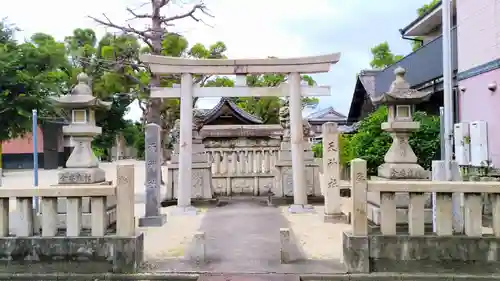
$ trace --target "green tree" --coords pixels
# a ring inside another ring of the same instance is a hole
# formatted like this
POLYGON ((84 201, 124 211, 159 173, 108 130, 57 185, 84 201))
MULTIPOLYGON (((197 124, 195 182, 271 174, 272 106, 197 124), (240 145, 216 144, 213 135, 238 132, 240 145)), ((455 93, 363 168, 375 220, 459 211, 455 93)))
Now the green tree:
MULTIPOLYGON (((226 58, 225 53, 227 50, 226 45, 222 42, 217 42, 207 47, 202 44, 197 43, 190 47, 186 39, 182 36, 173 33, 166 36, 163 42, 164 46, 162 53, 162 55, 168 56, 201 59, 217 59, 226 58)), ((168 98, 170 99, 165 99, 161 107, 162 127, 167 134, 173 127, 175 120, 180 119, 180 99, 176 98, 168 98)), ((171 75, 167 77, 162 77, 161 86, 166 87, 170 87, 174 84, 180 84, 180 75, 171 75)), ((204 87, 210 77, 211 76, 194 75, 193 79, 193 83, 198 85, 204 87)), ((144 105, 148 97, 144 97, 142 101, 144 105)), ((193 104, 196 104, 197 98, 193 98, 193 104)), ((223 81, 220 77, 216 82, 223 81)))
POLYGON ((127 146, 134 147, 136 150, 139 158, 143 158, 144 156, 144 129, 141 123, 139 122, 135 122, 128 120, 127 119, 126 124, 126 125, 122 132, 124 138, 127 146))
MULTIPOLYGON (((105 26, 116 29, 124 33, 134 35, 147 45, 146 52, 156 55, 171 55, 179 57, 184 54, 188 44, 184 37, 180 36, 174 36, 175 34, 168 31, 168 27, 174 26, 176 21, 184 19, 191 19, 197 22, 203 22, 203 19, 199 17, 199 12, 203 15, 211 16, 208 12, 205 4, 201 1, 190 9, 179 14, 168 16, 169 12, 175 4, 174 1, 162 0, 150 1, 151 7, 150 13, 137 14, 136 9, 126 8, 126 9, 134 19, 149 20, 151 26, 144 30, 139 30, 133 27, 129 24, 120 25, 113 22, 104 14, 104 20, 99 18, 89 17, 96 22, 105 26)), ((162 126, 162 118, 161 114, 163 105, 161 99, 147 99, 146 117, 147 123, 155 123, 162 126)), ((162 78, 158 75, 153 75, 149 71, 150 84, 154 87, 158 87, 162 85, 162 78)), ((142 87, 146 90, 142 94, 149 95, 148 87, 142 87)), ((200 52, 206 54, 212 51, 221 51, 218 49, 205 52, 200 52)), ((191 53, 196 57, 196 52, 191 53)), ((196 51, 196 45, 194 46, 196 51)))
POLYGON ((124 117, 133 98, 126 94, 137 84, 128 77, 138 75, 131 66, 127 66, 116 68, 115 61, 126 60, 130 61, 138 56, 141 47, 136 37, 130 35, 124 34, 117 36, 107 33, 98 41, 94 31, 90 29, 79 29, 74 30, 72 35, 65 37, 66 49, 72 63, 72 68, 71 72, 72 76, 71 83, 75 83, 75 78, 78 73, 85 72, 91 77, 93 94, 103 100, 112 102, 111 110, 98 110, 96 113, 96 122, 98 126, 102 127, 102 134, 96 137, 93 142, 93 146, 102 153, 102 158, 109 158, 111 149, 115 142, 116 136, 125 128, 126 124, 124 117))
MULTIPOLYGON (((236 97, 232 99, 239 107, 252 114, 260 118, 265 124, 275 124, 279 123, 279 109, 282 105, 284 100, 279 97, 236 97)), ((262 75, 247 75, 247 86, 254 87, 277 87, 282 83, 287 82, 287 76, 282 74, 266 74, 262 75)), ((204 85, 206 87, 234 87, 234 81, 226 76, 208 80, 204 85)), ((314 108, 318 104, 319 100, 313 97, 302 97, 302 108, 310 107, 314 108)), ((311 86, 317 85, 312 77, 308 75, 303 75, 301 80, 311 86)))
MULTIPOLYGON (((104 19, 89 17, 98 23, 136 37, 146 45, 141 52, 157 55, 164 55, 178 57, 209 58, 223 58, 226 47, 224 43, 217 42, 207 48, 201 44, 196 44, 189 48, 187 40, 181 35, 169 31, 168 28, 175 25, 176 20, 191 19, 197 22, 204 22, 200 15, 211 16, 202 0, 188 10, 171 16, 173 5, 176 5, 175 1, 164 0, 150 1, 150 13, 136 14, 136 9, 126 8, 133 19, 149 20, 150 26, 143 30, 136 29, 129 24, 120 25, 113 22, 104 14, 104 19)), ((137 59, 130 61, 123 60, 117 61, 117 65, 124 69, 132 65, 136 73, 140 73, 139 78, 130 74, 129 78, 133 78, 138 85, 135 92, 135 97, 139 99, 139 104, 144 114, 142 123, 155 123, 163 127, 162 148, 166 146, 166 138, 179 114, 180 99, 149 99, 150 87, 165 87, 180 83, 179 75, 162 76, 154 74, 137 59)), ((202 85, 208 77, 195 76, 193 83, 202 85)))
MULTIPOLYGON (((279 123, 279 108, 283 105, 284 99, 277 97, 240 97, 235 100, 239 107, 252 114, 262 119, 265 124, 275 124, 279 123)), ((278 87, 281 83, 285 83, 287 80, 287 76, 283 74, 264 74, 262 75, 251 75, 247 76, 247 85, 251 87, 278 87)), ((302 100, 302 108, 311 107, 313 108, 318 105, 319 99, 312 97, 304 97, 302 100)), ((301 80, 311 86, 317 85, 312 77, 308 75, 302 75, 301 80)))
POLYGON ((426 4, 425 4, 417 10, 417 12, 418 16, 422 16, 431 10, 437 5, 441 3, 441 0, 432 0, 430 3, 426 4))
POLYGON ((391 50, 387 41, 385 41, 371 48, 372 57, 372 61, 370 62, 370 66, 375 69, 383 69, 397 62, 403 58, 403 56, 399 55, 394 55, 391 50))
MULTIPOLYGON (((437 5, 441 3, 441 0, 432 0, 430 3, 426 4, 425 4, 421 7, 417 9, 417 13, 418 17, 420 17, 424 15, 434 8, 437 5)), ((424 39, 421 37, 415 37, 416 40, 421 40, 419 41, 412 41, 411 43, 413 52, 414 51, 415 51, 421 47, 422 47, 423 43, 422 40, 424 39)))
POLYGON ((14 40, 16 27, 0 21, 0 119, 4 122, 0 122, 0 156, 1 154, 1 142, 7 140, 21 136, 32 129, 32 110, 37 108, 39 116, 50 116, 54 114, 54 109, 51 105, 50 98, 60 93, 67 78, 66 68, 68 64, 64 44, 55 41, 52 36, 41 33, 36 33, 27 42, 19 43, 14 40))
MULTIPOLYGON (((384 157, 392 142, 391 135, 381 129, 381 124, 387 120, 387 107, 381 107, 360 122, 359 127, 356 133, 350 137, 347 147, 346 153, 350 159, 355 158, 362 158, 367 161, 368 173, 373 175, 377 173, 377 167, 384 162, 384 157)), ((421 123, 421 128, 417 131, 411 134, 409 142, 415 153, 418 159, 418 163, 426 169, 430 169, 432 160, 436 157, 439 150, 439 133, 440 125, 438 116, 429 116, 422 112, 417 112, 413 118, 421 123)))

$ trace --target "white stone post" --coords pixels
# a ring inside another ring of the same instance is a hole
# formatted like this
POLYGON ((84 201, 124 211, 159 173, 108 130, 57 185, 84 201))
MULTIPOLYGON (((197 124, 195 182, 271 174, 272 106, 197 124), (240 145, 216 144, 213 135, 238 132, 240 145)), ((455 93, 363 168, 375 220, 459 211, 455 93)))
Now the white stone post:
POLYGON ((180 114, 180 130, 179 153, 179 166, 178 181, 179 185, 177 202, 177 206, 184 209, 191 206, 192 171, 192 144, 193 102, 193 82, 191 73, 182 73, 181 80, 180 114))
MULTIPOLYGON (((452 193, 453 218, 452 225, 453 231, 457 234, 463 234, 465 226, 464 218, 465 214, 464 205, 464 193, 452 193)), ((437 181, 446 181, 446 169, 444 160, 433 160, 432 163, 432 180, 437 181)), ((437 218, 438 214, 437 205, 437 195, 434 191, 431 196, 432 196, 432 214, 433 218, 432 222, 433 226, 433 232, 437 232, 438 227, 437 224, 440 223, 437 218)), ((452 175, 452 181, 461 181, 460 172, 458 164, 456 161, 452 161, 451 165, 452 175)))
POLYGON ((325 199, 324 220, 326 222, 331 222, 335 223, 339 222, 347 222, 347 217, 342 214, 341 205, 342 204, 340 196, 340 167, 339 162, 340 158, 339 147, 339 134, 337 124, 332 122, 327 122, 322 125, 323 145, 323 175, 325 182, 325 186, 324 195, 325 199))
POLYGON ((116 232, 118 236, 131 236, 135 235, 135 197, 134 193, 135 187, 135 176, 134 165, 120 165, 116 167, 117 182, 116 191, 117 189, 116 199, 117 203, 116 210, 116 232))
POLYGON ((294 204, 288 210, 293 213, 298 213, 313 209, 310 205, 307 205, 307 195, 305 175, 304 152, 303 141, 304 143, 302 124, 301 78, 299 73, 289 73, 288 82, 290 86, 290 98, 289 102, 290 116, 291 138, 292 170, 294 204))

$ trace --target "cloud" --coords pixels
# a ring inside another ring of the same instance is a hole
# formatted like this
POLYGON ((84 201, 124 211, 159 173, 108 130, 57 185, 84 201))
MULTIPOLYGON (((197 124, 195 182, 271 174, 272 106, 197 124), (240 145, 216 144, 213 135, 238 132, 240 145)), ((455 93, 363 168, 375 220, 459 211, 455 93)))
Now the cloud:
MULTIPOLYGON (((185 35, 192 44, 199 43, 209 45, 219 41, 225 42, 228 48, 228 56, 235 58, 260 58, 269 56, 288 57, 315 55, 336 52, 343 53, 340 62, 333 66, 330 73, 313 76, 318 83, 332 86, 332 97, 321 97, 321 108, 332 106, 343 113, 347 114, 355 82, 355 76, 362 68, 368 68, 371 56, 370 47, 387 40, 396 53, 407 54, 410 50, 410 44, 400 38, 398 30, 413 20, 416 15, 416 9, 429 1, 423 0, 402 1, 386 0, 369 1, 365 0, 318 0, 300 1, 278 0, 204 0, 215 18, 202 17, 211 27, 189 20, 178 21, 173 29, 185 35)), ((138 8, 143 1, 137 0, 86 0, 84 4, 74 4, 66 0, 45 0, 39 1, 7 1, 1 5, 0 16, 6 16, 24 30, 20 35, 27 37, 36 32, 43 32, 51 34, 61 40, 76 28, 89 27, 95 29, 100 36, 106 31, 116 31, 110 28, 106 29, 87 18, 88 15, 99 17, 104 13, 117 24, 127 23, 141 29, 148 23, 143 21, 126 21, 131 17, 125 9, 127 7, 138 8), (24 6, 29 4, 29 10, 24 6)), ((188 10, 192 4, 185 4, 169 9, 169 16, 188 10)), ((217 99, 201 100, 199 106, 206 108, 214 105, 217 99)), ((140 110, 135 106, 129 112, 130 118, 140 116, 140 110)), ((147 5, 136 12, 147 12, 147 5)))

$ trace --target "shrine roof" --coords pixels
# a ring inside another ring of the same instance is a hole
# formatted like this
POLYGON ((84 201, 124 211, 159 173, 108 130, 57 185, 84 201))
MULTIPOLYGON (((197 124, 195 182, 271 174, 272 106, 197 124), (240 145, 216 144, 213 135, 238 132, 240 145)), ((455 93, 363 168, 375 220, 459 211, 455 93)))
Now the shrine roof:
POLYGON ((226 107, 231 110, 233 116, 242 122, 246 124, 263 124, 263 121, 259 118, 247 112, 236 105, 230 98, 222 97, 218 103, 215 107, 209 110, 203 110, 204 120, 203 118, 203 123, 206 124, 212 123, 212 122, 220 117, 225 113, 224 108, 226 107))
POLYGON ((307 116, 307 119, 311 121, 318 120, 318 121, 322 121, 333 120, 331 121, 345 120, 347 117, 343 114, 337 111, 332 107, 331 106, 324 109, 314 112, 307 116))

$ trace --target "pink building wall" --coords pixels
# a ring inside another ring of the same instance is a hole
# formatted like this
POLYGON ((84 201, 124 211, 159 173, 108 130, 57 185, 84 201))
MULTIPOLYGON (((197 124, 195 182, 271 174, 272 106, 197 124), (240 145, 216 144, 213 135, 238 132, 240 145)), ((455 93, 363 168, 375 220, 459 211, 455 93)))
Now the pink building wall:
POLYGON ((500 58, 500 0, 458 0, 457 3, 457 27, 458 61, 458 73, 463 72, 496 59, 500 58))
MULTIPOLYGON (((10 140, 3 142, 2 150, 3 154, 16 154, 33 153, 33 144, 32 133, 27 133, 24 137, 10 140)), ((37 133, 37 149, 39 153, 43 153, 43 135, 42 130, 38 126, 37 133)))
POLYGON ((500 89, 493 93, 487 89, 487 85, 493 80, 500 82, 500 68, 492 71, 460 81, 460 86, 466 88, 466 92, 460 93, 460 117, 461 121, 468 122, 482 120, 487 122, 488 130, 488 146, 489 152, 493 165, 500 168, 500 89))
POLYGON ((493 165, 500 168, 500 89, 492 93, 488 88, 489 84, 495 82, 500 86, 500 68, 491 67, 487 72, 484 66, 489 63, 490 65, 500 58, 500 0, 458 0, 457 5, 457 27, 458 71, 459 86, 461 90, 459 95, 459 111, 460 121, 469 122, 482 120, 488 123, 488 148, 493 165))

